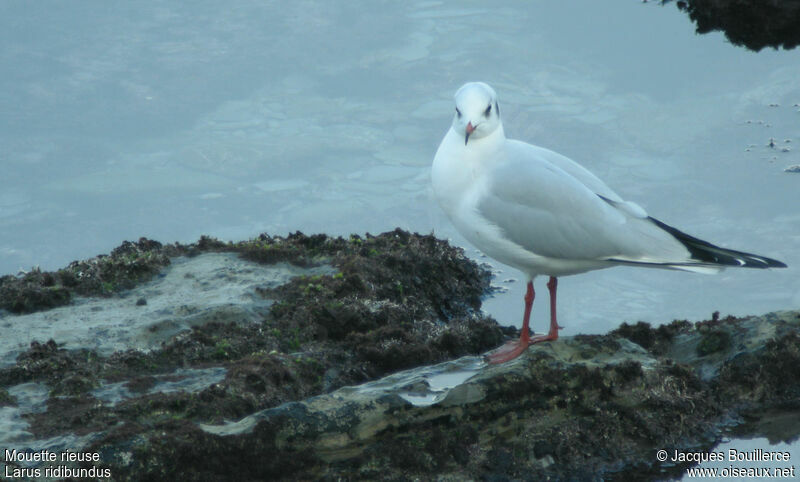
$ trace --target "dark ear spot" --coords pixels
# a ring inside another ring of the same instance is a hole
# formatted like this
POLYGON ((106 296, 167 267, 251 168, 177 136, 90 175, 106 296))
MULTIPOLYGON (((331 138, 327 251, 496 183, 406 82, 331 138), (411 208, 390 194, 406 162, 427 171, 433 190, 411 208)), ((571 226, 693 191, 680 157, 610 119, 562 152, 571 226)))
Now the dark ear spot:
POLYGON ((455 109, 458 117, 460 118, 462 115, 459 109, 456 107, 455 109))
POLYGON ((500 115, 499 108, 499 106, 496 100, 495 105, 495 111, 498 116, 500 115))

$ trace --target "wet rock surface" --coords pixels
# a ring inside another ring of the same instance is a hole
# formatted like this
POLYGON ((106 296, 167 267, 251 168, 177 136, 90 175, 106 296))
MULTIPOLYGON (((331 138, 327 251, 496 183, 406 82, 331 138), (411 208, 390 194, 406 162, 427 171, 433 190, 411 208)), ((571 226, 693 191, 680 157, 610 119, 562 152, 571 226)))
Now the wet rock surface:
POLYGON ((680 9, 685 11, 697 26, 697 33, 702 34, 718 30, 725 32, 726 38, 735 45, 742 45, 751 50, 758 51, 766 47, 793 49, 800 43, 800 1, 796 0, 680 0, 676 2, 680 9))
POLYGON ((155 241, 142 238, 137 242, 125 242, 109 255, 100 255, 89 260, 73 262, 67 267, 54 272, 43 272, 37 268, 18 276, 8 275, 0 277, 0 308, 16 313, 29 313, 48 309, 69 304, 74 296, 109 296, 115 292, 131 288, 140 282, 151 278, 170 262, 170 257, 180 253, 186 249, 177 245, 165 247, 155 241))
MULTIPOLYGON (((100 462, 74 462, 73 467, 109 469, 114 480, 411 479, 592 479, 660 478, 681 467, 661 467, 653 456, 658 449, 708 449, 734 426, 745 436, 767 433, 773 412, 793 419, 800 411, 800 312, 784 312, 740 319, 715 316, 701 323, 678 321, 655 328, 644 323, 626 324, 606 335, 576 336, 533 347, 522 357, 501 366, 487 366, 480 355, 516 333, 480 313, 480 299, 490 290, 489 273, 441 240, 398 230, 376 236, 336 238, 298 234, 226 244, 206 237, 191 245, 165 245, 147 240, 124 244, 109 256, 70 265, 93 267, 84 285, 63 284, 60 274, 35 272, 3 279, 2 306, 26 306, 21 312, 57 313, 49 322, 64 322, 69 313, 106 312, 85 300, 87 293, 145 318, 140 328, 150 346, 107 351, 41 338, 0 369, 0 414, 9 413, 3 445, 20 450, 78 450, 99 454, 100 462), (194 304, 185 300, 171 311, 164 306, 170 281, 206 287, 194 304), (68 291, 67 304, 56 309, 28 294, 53 289, 68 291), (238 291, 208 291, 230 284, 242 285, 238 291), (211 302, 230 295, 229 303, 211 302)), ((34 320, 41 314, 4 314, 0 325, 34 320)), ((782 440, 796 437, 800 427, 783 424, 782 440)), ((0 465, 21 470, 31 464, 0 461, 0 465)))
POLYGON ((509 331, 479 312, 480 299, 489 289, 490 273, 467 260, 462 251, 434 238, 397 230, 377 236, 341 238, 297 233, 286 237, 266 236, 240 243, 223 243, 206 237, 191 245, 166 245, 146 239, 125 243, 109 255, 75 263, 55 273, 31 272, 2 278, 0 305, 13 312, 0 315, 0 325, 7 327, 3 348, 15 352, 9 333, 21 337, 46 331, 53 339, 36 339, 11 363, 0 364, 0 406, 16 407, 18 399, 26 399, 26 405, 3 427, 25 425, 16 435, 8 432, 4 444, 17 439, 35 444, 68 434, 108 440, 140 438, 167 423, 216 423, 241 418, 256 411, 370 380, 397 370, 482 352, 498 344, 509 331), (176 296, 183 285, 197 285, 200 289, 176 296), (223 290, 228 285, 243 285, 245 289, 223 290), (136 348, 112 350, 117 344, 136 348), (73 334, 91 324, 88 331, 73 334))
MULTIPOLYGON (((648 351, 628 339, 632 332, 627 325, 605 336, 576 336, 533 347, 525 356, 501 366, 479 366, 472 378, 450 389, 436 404, 416 407, 395 392, 346 389, 257 413, 235 424, 202 427, 192 436, 209 442, 201 458, 210 461, 196 475, 212 470, 222 440, 228 440, 234 452, 262 443, 282 461, 303 454, 297 468, 267 461, 246 475, 251 477, 387 479, 396 480, 437 476, 450 480, 510 479, 559 480, 634 480, 665 478, 685 467, 659 465, 654 456, 658 449, 709 450, 724 430, 747 420, 751 428, 739 435, 760 434, 753 424, 771 410, 798 414, 800 346, 800 312, 787 312, 743 319, 711 320, 695 324, 680 321, 655 329, 639 324, 635 336, 663 340, 648 351), (730 342, 711 351, 697 350, 709 337, 726 332, 730 342)), ((136 468, 161 467, 171 473, 165 458, 157 457, 136 468)), ((797 430, 782 434, 788 439, 797 438, 797 430)), ((172 436, 158 439, 166 447, 172 436)))

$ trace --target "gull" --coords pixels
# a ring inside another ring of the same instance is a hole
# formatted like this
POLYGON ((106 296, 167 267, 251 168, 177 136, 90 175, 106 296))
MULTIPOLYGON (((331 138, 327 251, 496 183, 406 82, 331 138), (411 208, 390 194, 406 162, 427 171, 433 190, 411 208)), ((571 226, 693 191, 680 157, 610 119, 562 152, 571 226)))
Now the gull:
POLYGON ((682 270, 703 273, 715 273, 726 267, 783 268, 786 264, 767 257, 720 247, 687 234, 650 216, 638 204, 624 200, 595 175, 571 159, 550 150, 505 137, 495 90, 484 82, 469 82, 455 93, 455 114, 451 126, 436 152, 431 171, 432 184, 438 203, 460 233, 486 255, 528 275, 521 336, 486 356, 489 363, 501 363, 516 358, 532 344, 557 339, 559 327, 556 316, 556 297, 558 277, 622 265, 682 270), (550 327, 547 335, 530 336, 529 319, 535 295, 533 280, 539 275, 550 276, 547 285, 550 296, 550 327))

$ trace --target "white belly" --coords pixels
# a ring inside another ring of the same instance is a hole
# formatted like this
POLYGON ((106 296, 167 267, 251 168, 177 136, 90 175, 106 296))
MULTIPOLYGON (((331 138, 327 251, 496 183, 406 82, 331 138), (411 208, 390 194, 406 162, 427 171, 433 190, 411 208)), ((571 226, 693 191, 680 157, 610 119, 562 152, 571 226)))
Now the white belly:
POLYGON ((473 210, 461 210, 450 217, 452 222, 463 236, 486 255, 498 261, 521 271, 531 278, 541 275, 560 277, 615 266, 608 261, 590 260, 562 259, 542 256, 527 250, 505 238, 501 230, 481 217, 473 210))

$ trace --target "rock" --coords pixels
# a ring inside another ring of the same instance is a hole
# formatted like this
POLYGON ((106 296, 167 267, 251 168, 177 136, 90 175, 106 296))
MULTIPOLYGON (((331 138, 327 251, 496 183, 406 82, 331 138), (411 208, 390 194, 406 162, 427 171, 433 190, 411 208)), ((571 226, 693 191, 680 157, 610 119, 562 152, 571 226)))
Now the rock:
MULTIPOLYGON (((419 395, 421 382, 404 383, 418 378, 419 369, 393 375, 387 379, 279 405, 226 424, 179 423, 139 440, 138 457, 126 464, 112 463, 112 471, 124 478, 157 477, 269 478, 302 479, 443 477, 452 480, 494 477, 572 479, 666 474, 653 455, 660 448, 685 450, 711 447, 731 419, 761 413, 771 408, 795 406, 800 396, 800 312, 783 312, 742 319, 731 318, 694 324, 675 322, 669 339, 650 352, 626 338, 632 332, 624 327, 605 336, 576 336, 532 347, 525 355, 505 365, 486 366, 479 357, 467 357, 423 369, 436 375, 470 365, 474 374, 466 381, 446 390, 435 404, 415 405, 405 398, 410 388, 419 395), (728 342, 709 342, 713 349, 698 349, 712 339, 728 342), (237 467, 235 477, 229 471, 237 467)), ((108 455, 121 452, 119 442, 101 442, 92 447, 108 455)), ((639 325, 636 337, 649 328, 639 325)))
MULTIPOLYGON (((741 434, 795 438, 800 427, 770 422, 769 411, 800 412, 800 313, 783 312, 739 319, 718 317, 699 323, 680 321, 654 328, 645 323, 625 324, 607 335, 576 336, 534 346, 520 358, 499 366, 487 366, 480 355, 514 334, 480 313, 480 296, 488 290, 488 274, 446 242, 397 230, 377 236, 336 238, 319 235, 263 236, 247 242, 225 244, 206 238, 190 246, 173 245, 162 270, 134 287, 106 295, 96 311, 79 310, 92 303, 74 294, 75 314, 108 317, 113 303, 134 315, 161 309, 169 279, 204 287, 197 301, 187 301, 161 321, 141 320, 154 341, 145 348, 100 352, 87 347, 35 341, 12 364, 0 368, 0 410, 13 415, 14 440, 0 440, 0 445, 20 450, 67 449, 97 454, 100 462, 76 462, 70 467, 108 469, 113 480, 406 479, 533 479, 663 478, 684 467, 658 465, 656 450, 708 450, 734 422, 740 421, 741 434), (236 299, 226 304, 202 304, 227 284, 242 284, 236 299), (289 263, 298 268, 282 278, 269 270, 289 263), (184 326, 167 322, 181 316, 203 319, 184 326), (129 301, 145 297, 147 306, 129 301)), ((134 252, 140 258, 143 247, 161 252, 158 244, 140 245, 134 252)), ((25 320, 34 314, 3 318, 6 323, 25 320)), ((70 307, 60 307, 60 316, 69 316, 70 307)))
POLYGON ((735 45, 743 45, 751 50, 758 51, 766 47, 791 49, 800 44, 800 0, 680 0, 675 3, 689 15, 690 19, 697 24, 697 33, 702 34, 717 30, 724 31, 727 39, 735 45))
POLYGON ((508 331, 480 312, 480 298, 489 288, 489 273, 467 259, 462 251, 434 238, 397 230, 377 236, 341 238, 295 233, 286 237, 263 236, 240 243, 222 243, 206 237, 191 245, 165 245, 142 238, 138 243, 124 243, 109 256, 101 255, 51 274, 38 272, 4 278, 0 306, 14 306, 22 287, 33 292, 56 287, 70 295, 56 308, 53 303, 29 303, 19 316, 0 311, 5 334, 0 340, 0 390, 3 405, 14 407, 0 413, 0 447, 53 447, 48 438, 56 436, 62 449, 78 450, 94 439, 142 438, 160 424, 184 420, 194 423, 216 423, 379 377, 398 370, 482 352, 500 343, 508 331), (64 271, 76 275, 62 284, 64 271))

